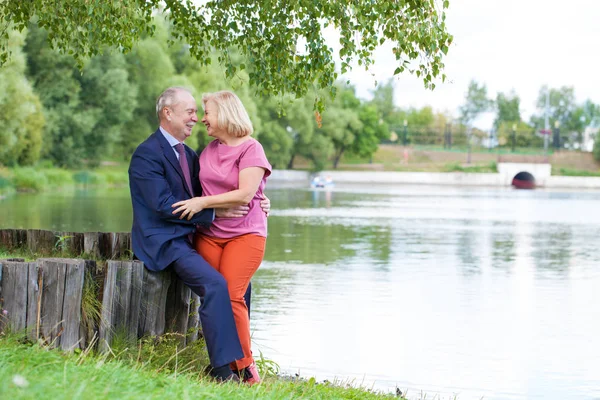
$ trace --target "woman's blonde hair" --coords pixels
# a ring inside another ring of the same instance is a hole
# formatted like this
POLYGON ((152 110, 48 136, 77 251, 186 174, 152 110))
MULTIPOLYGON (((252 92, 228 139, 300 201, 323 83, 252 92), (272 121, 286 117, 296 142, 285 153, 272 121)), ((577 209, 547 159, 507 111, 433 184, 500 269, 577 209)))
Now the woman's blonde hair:
POLYGON ((220 91, 213 93, 206 93, 202 95, 202 101, 205 109, 208 101, 213 101, 217 109, 217 121, 218 127, 226 130, 231 135, 237 137, 241 137, 253 134, 253 127, 248 114, 240 99, 233 92, 227 91, 220 91))

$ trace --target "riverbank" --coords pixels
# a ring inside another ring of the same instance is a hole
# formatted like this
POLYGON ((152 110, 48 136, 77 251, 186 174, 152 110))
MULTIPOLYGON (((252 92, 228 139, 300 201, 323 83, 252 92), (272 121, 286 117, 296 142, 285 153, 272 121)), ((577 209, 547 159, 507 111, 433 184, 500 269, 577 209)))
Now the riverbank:
POLYGON ((292 380, 268 376, 263 383, 251 387, 231 383, 219 384, 204 375, 202 366, 190 364, 189 357, 172 343, 171 349, 164 346, 163 353, 148 354, 148 349, 140 344, 139 349, 116 349, 104 355, 83 352, 78 354, 67 354, 38 345, 21 343, 13 336, 0 337, 0 398, 67 398, 126 399, 203 398, 234 399, 285 398, 342 399, 360 399, 375 400, 400 398, 394 395, 379 393, 338 383, 316 383, 314 379, 303 380, 297 379, 292 380))
MULTIPOLYGON (((353 171, 339 171, 325 170, 318 174, 324 177, 329 177, 336 184, 399 184, 422 185, 471 186, 509 187, 513 177, 502 173, 479 173, 457 172, 439 173, 427 172, 353 171)), ((549 189, 600 189, 600 177, 562 176, 546 176, 538 186, 549 189)), ((270 178, 270 182, 275 182, 279 185, 298 184, 308 187, 313 174, 307 171, 279 170, 274 170, 270 178)))
MULTIPOLYGON (((510 185, 511 177, 502 176, 499 165, 505 163, 548 164, 551 171, 548 177, 544 179, 540 186, 551 188, 600 188, 600 164, 594 160, 591 153, 575 152, 559 152, 545 155, 527 152, 517 153, 473 152, 468 163, 466 152, 458 150, 445 150, 423 147, 408 147, 382 144, 370 160, 349 156, 343 157, 338 168, 319 172, 324 176, 331 176, 336 183, 361 183, 404 184, 502 186, 510 185)), ((34 167, 12 168, 0 168, 0 198, 16 192, 37 192, 60 189, 64 190, 89 187, 123 186, 128 184, 127 162, 112 162, 102 162, 99 168, 92 170, 68 170, 42 165, 34 167)), ((309 162, 298 156, 293 170, 275 170, 270 179, 281 184, 307 185, 311 177, 309 162)))
POLYGON ((92 170, 69 170, 42 166, 34 167, 0 168, 0 197, 17 192, 40 192, 48 190, 63 189, 72 189, 90 187, 122 186, 128 184, 127 166, 123 165, 111 165, 92 170))

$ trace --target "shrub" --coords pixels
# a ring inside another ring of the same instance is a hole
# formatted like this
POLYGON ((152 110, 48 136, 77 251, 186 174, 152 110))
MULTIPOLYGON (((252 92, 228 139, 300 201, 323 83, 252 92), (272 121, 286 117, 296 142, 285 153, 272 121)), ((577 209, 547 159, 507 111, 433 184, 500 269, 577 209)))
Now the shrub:
POLYGON ((46 176, 41 172, 29 167, 27 168, 16 168, 13 173, 13 184, 17 191, 40 191, 46 186, 47 182, 46 176))
POLYGON ((128 174, 125 172, 107 172, 103 174, 105 177, 106 183, 110 184, 111 185, 127 185, 129 182, 128 178, 128 174))
POLYGON ((92 171, 88 171, 84 170, 85 171, 80 171, 73 174, 73 179, 76 183, 86 185, 101 185, 106 183, 106 177, 103 175, 92 171))
POLYGON ((1 175, 0 176, 0 194, 8 192, 11 187, 12 189, 12 186, 11 181, 7 178, 1 175))
POLYGON ((46 177, 47 181, 50 186, 59 187, 64 185, 73 184, 73 175, 69 171, 61 169, 55 168, 48 169, 44 170, 43 169, 43 173, 46 177))

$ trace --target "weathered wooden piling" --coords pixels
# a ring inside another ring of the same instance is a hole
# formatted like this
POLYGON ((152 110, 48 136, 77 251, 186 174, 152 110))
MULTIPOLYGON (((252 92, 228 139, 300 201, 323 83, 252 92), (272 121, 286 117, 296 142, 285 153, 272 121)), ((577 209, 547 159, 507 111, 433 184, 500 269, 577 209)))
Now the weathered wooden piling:
POLYGON ((27 248, 33 253, 40 253, 47 254, 51 253, 54 249, 57 241, 55 233, 51 231, 35 229, 30 229, 32 230, 27 230, 27 248))
MULTIPOLYGON (((191 298, 192 291, 180 280, 176 276, 173 272, 172 281, 167 295, 166 310, 165 314, 166 320, 166 328, 168 331, 175 332, 187 333, 189 328, 190 319, 192 297, 191 298)), ((184 333, 180 338, 180 342, 182 346, 186 346, 186 336, 184 333)))
POLYGON ((2 299, 10 299, 10 301, 3 301, 2 306, 2 316, 0 329, 4 330, 9 329, 15 331, 21 331, 27 328, 28 293, 28 283, 29 263, 21 261, 9 261, 3 260, 0 263, 2 281, 0 282, 2 299))
POLYGON ((113 258, 125 258, 132 255, 130 233, 108 233, 98 232, 84 233, 2 229, 0 233, 0 249, 10 250, 25 250, 27 254, 70 255, 82 255, 105 261, 59 258, 42 258, 32 262, 26 262, 22 259, 0 260, 0 304, 7 315, 0 316, 0 330, 24 331, 31 341, 42 340, 51 345, 68 351, 78 348, 84 349, 95 343, 99 343, 100 350, 107 351, 117 335, 124 335, 125 340, 134 341, 145 336, 158 336, 168 332, 179 333, 183 347, 200 337, 200 324, 198 310, 200 299, 170 270, 155 272, 147 270, 141 261, 117 260, 113 258))
POLYGON ((134 343, 138 336, 138 329, 143 288, 143 279, 144 267, 141 261, 115 261, 109 260, 107 266, 103 294, 102 311, 100 325, 100 347, 102 351, 107 350, 112 342, 112 338, 118 331, 126 335, 126 339, 134 343))
POLYGON ((27 230, 19 229, 2 229, 0 232, 0 247, 4 248, 8 250, 25 247, 27 244, 27 230))
POLYGON ((49 344, 69 351, 79 347, 80 341, 79 335, 81 316, 81 304, 84 276, 85 262, 81 260, 67 259, 40 259, 35 262, 9 261, 1 261, 2 275, 2 307, 6 312, 6 320, 2 327, 3 331, 7 328, 14 332, 25 331, 28 338, 33 341, 40 339, 49 344))
POLYGON ((13 229, 0 229, 0 247, 7 250, 24 249, 33 254, 42 255, 86 255, 94 259, 109 259, 130 258, 132 254, 131 249, 131 236, 129 232, 91 232, 81 233, 75 232, 53 231, 34 229, 27 230, 13 229))

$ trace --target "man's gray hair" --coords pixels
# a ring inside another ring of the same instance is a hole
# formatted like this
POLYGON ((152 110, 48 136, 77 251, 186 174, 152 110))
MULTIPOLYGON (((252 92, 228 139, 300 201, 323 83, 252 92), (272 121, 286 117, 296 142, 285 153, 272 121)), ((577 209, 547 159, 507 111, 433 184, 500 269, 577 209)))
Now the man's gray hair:
POLYGON ((184 87, 180 87, 176 86, 174 87, 170 87, 165 90, 158 98, 156 104, 156 112, 159 122, 161 119, 161 112, 164 107, 170 107, 177 103, 178 94, 182 92, 186 92, 192 95, 191 91, 184 87))

